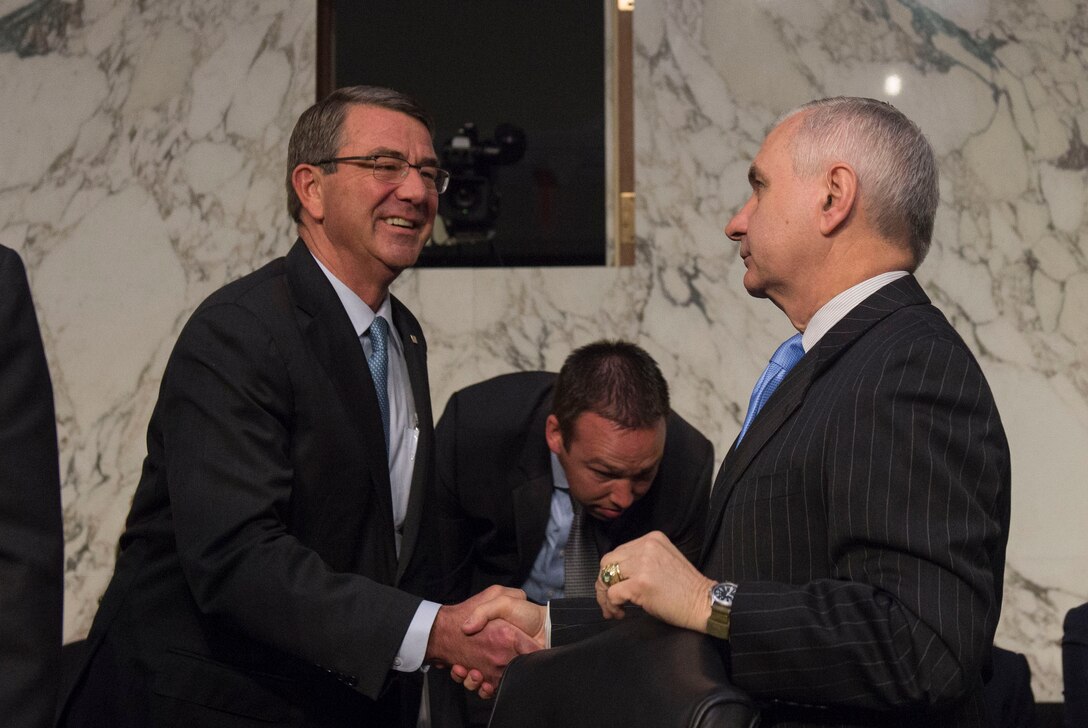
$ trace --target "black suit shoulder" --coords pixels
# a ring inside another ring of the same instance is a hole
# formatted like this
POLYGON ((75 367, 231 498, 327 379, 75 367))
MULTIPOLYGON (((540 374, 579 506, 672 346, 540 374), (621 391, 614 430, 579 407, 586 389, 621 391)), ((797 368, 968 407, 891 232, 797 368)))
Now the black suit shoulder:
POLYGON ((465 412, 488 415, 475 419, 471 424, 482 428, 486 427, 501 432, 511 431, 512 426, 524 424, 542 407, 550 407, 550 400, 556 377, 555 373, 543 371, 530 371, 504 374, 466 387, 452 395, 451 400, 456 400, 456 407, 465 412))
POLYGON ((195 313, 219 304, 228 303, 245 304, 251 301, 260 300, 261 295, 266 297, 269 285, 282 285, 287 274, 287 257, 278 257, 259 268, 241 277, 227 283, 209 295, 198 307, 195 313))

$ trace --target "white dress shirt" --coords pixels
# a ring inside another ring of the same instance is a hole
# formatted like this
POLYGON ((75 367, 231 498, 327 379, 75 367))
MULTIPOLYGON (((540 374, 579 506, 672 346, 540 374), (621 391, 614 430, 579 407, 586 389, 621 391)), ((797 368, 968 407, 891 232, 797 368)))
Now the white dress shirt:
MULTIPOLYGON (((366 356, 372 352, 369 336, 365 335, 376 315, 385 318, 392 334, 388 348, 389 366, 387 385, 390 409, 390 437, 389 450, 390 478, 396 548, 399 554, 419 435, 418 420, 404 356, 403 344, 392 321, 390 297, 386 296, 376 313, 358 295, 342 282, 315 257, 317 263, 332 285, 352 323, 366 356)), ((412 672, 421 667, 430 633, 440 605, 434 602, 422 601, 406 633, 392 667, 397 671, 412 672)))
POLYGON ((522 588, 530 599, 542 604, 564 596, 565 568, 565 553, 573 517, 573 511, 567 478, 556 455, 551 452, 551 466, 553 485, 549 518, 545 532, 545 538, 537 555, 529 576, 522 588))

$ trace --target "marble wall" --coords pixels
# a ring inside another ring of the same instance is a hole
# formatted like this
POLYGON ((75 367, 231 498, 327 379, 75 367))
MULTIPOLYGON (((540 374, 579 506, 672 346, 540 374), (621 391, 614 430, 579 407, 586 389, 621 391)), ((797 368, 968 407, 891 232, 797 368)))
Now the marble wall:
MULTIPOLYGON (((1088 600, 1088 351, 1088 150, 1080 131, 1088 128, 1088 0, 810 0, 639 0, 635 13, 638 262, 627 269, 422 270, 404 275, 395 290, 417 312, 428 334, 436 411, 459 386, 508 370, 557 367, 572 347, 606 335, 637 340, 656 357, 672 383, 676 407, 724 450, 739 429, 750 387, 789 325, 773 305, 748 298, 741 285, 743 267, 721 228, 747 194, 746 167, 775 116, 808 98, 842 93, 888 98, 920 123, 941 157, 942 193, 935 244, 918 276, 979 357, 995 391, 1013 450, 1014 506, 1000 644, 1029 654, 1038 700, 1060 700, 1060 623, 1066 608, 1088 600), (885 86, 890 75, 899 78, 898 95, 885 86)), ((314 98, 314 4, 276 0, 0 0, 0 169, 0 242, 20 251, 28 266, 56 388, 67 541, 66 639, 84 635, 111 570, 113 553, 144 454, 143 435, 166 356, 187 314, 211 290, 288 248, 292 234, 281 201, 286 139, 296 116, 314 98)))
POLYGON ((286 141, 295 119, 314 98, 315 23, 312 5, 284 0, 76 0, 0 1, 0 170, 0 241, 22 253, 36 301, 54 384, 60 441, 67 562, 65 636, 69 641, 85 634, 112 570, 115 549, 145 452, 144 435, 166 358, 186 316, 211 291, 286 249, 292 233, 282 197, 286 141))

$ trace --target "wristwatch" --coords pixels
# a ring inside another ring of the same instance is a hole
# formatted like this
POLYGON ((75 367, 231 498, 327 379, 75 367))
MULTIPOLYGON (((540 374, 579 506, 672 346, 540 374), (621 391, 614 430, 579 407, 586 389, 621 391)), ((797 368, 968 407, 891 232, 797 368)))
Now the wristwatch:
POLYGON ((710 599, 711 613, 707 620, 706 629, 707 634, 717 638, 725 640, 729 640, 731 610, 738 585, 731 582, 720 582, 710 588, 710 599))

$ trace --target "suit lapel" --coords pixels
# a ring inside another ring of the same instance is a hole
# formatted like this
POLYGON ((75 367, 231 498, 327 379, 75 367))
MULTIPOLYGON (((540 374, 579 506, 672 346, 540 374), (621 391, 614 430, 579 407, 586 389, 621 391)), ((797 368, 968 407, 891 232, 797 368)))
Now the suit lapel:
MULTIPOLYGON (((801 404, 817 370, 817 358, 808 351, 789 373, 752 423, 743 440, 727 453, 713 486, 706 535, 716 531, 726 505, 734 487, 748 466, 769 440, 801 404)), ((712 539, 705 538, 703 546, 704 558, 712 539)))
POLYGON ((545 438, 545 422, 551 407, 550 393, 533 414, 527 433, 517 471, 511 474, 511 480, 517 548, 516 583, 523 583, 528 576, 543 543, 550 514, 550 505, 554 486, 550 454, 545 438))
POLYGON ((345 418, 358 435, 359 451, 366 463, 370 479, 359 487, 370 487, 381 510, 380 519, 388 527, 389 553, 395 560, 388 565, 392 574, 396 568, 390 485, 385 441, 376 394, 364 353, 345 310, 331 285, 300 239, 287 256, 288 279, 300 317, 300 323, 312 353, 340 397, 345 418))
POLYGON ((716 532, 733 489, 753 460, 787 420, 802 404, 811 384, 859 338, 879 321, 904 306, 929 304, 929 299, 913 276, 905 276, 879 289, 848 313, 825 334, 811 351, 807 352, 789 373, 753 422, 744 439, 727 453, 714 483, 702 559, 706 556, 714 540, 710 535, 716 532))
POLYGON ((418 540, 423 514, 425 495, 430 474, 430 455, 433 445, 433 429, 426 355, 426 343, 418 323, 398 299, 390 297, 394 323, 401 340, 417 418, 418 439, 399 559, 398 580, 404 575, 418 540))

